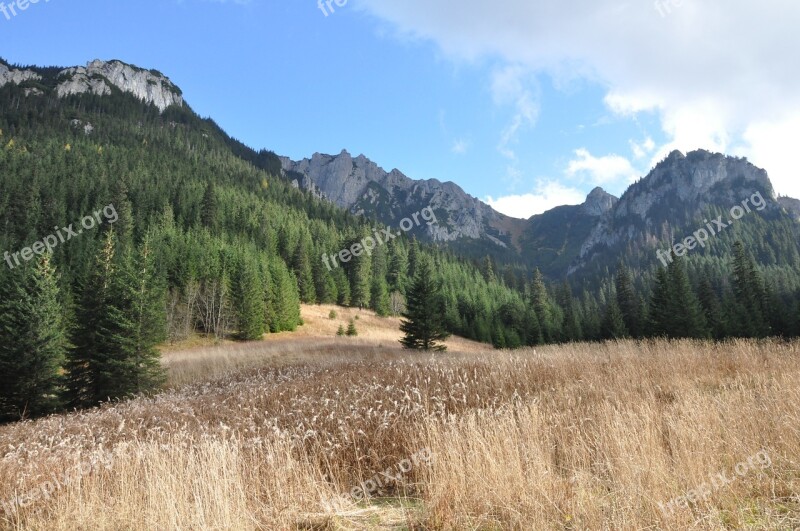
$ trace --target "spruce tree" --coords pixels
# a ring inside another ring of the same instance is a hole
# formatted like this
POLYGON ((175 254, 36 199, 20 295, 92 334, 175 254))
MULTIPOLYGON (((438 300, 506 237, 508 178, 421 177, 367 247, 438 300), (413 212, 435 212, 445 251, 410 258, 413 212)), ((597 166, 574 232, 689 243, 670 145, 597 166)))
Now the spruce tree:
POLYGON ((44 255, 34 267, 23 267, 4 275, 0 279, 0 421, 34 417, 53 412, 59 407, 62 381, 60 371, 67 349, 67 340, 57 276, 49 256, 44 255))
POLYGON ((78 326, 72 342, 73 346, 68 355, 67 369, 69 405, 75 407, 90 407, 106 400, 128 396, 134 387, 132 383, 135 376, 134 363, 128 356, 133 349, 133 340, 131 336, 134 326, 130 315, 126 315, 128 296, 121 281, 120 264, 116 252, 116 234, 110 229, 96 255, 91 273, 83 286, 83 294, 76 315, 78 326))
POLYGON ((602 324, 602 334, 604 339, 609 340, 617 340, 630 338, 630 334, 625 324, 624 317, 622 312, 615 298, 612 298, 608 304, 605 313, 602 324))
POLYGON ((642 305, 635 292, 632 279, 630 273, 626 267, 620 263, 617 270, 616 281, 616 296, 618 305, 622 313, 627 329, 633 338, 639 338, 643 336, 642 318, 643 310, 642 305))
POLYGON ((400 326, 404 336, 401 342, 406 349, 430 351, 445 351, 446 347, 437 343, 447 340, 450 334, 446 332, 444 321, 445 310, 441 292, 441 283, 433 278, 433 268, 429 260, 423 259, 417 265, 417 273, 407 294, 407 308, 400 326))
POLYGON ((201 207, 201 222, 203 226, 207 228, 213 233, 216 228, 217 222, 217 200, 215 187, 213 181, 210 180, 206 185, 201 207))
POLYGON ((698 297, 706 317, 713 338, 719 340, 724 338, 727 333, 727 329, 721 305, 710 279, 707 275, 703 275, 698 290, 698 297))
MULTIPOLYGON (((130 304, 132 343, 129 354, 134 370, 134 377, 129 391, 134 394, 153 392, 161 388, 166 379, 166 373, 161 363, 161 356, 156 346, 166 338, 165 321, 165 286, 156 269, 154 253, 153 254, 149 235, 143 243, 137 257, 129 261, 133 268, 128 267, 125 287, 130 304)), ((263 315, 258 317, 263 320, 263 315)))
POLYGON ((733 282, 736 305, 734 312, 738 335, 745 337, 765 337, 769 335, 770 331, 765 310, 765 301, 766 295, 764 291, 763 282, 752 257, 746 250, 741 240, 734 243, 734 263, 733 282))
POLYGON ((267 312, 264 294, 264 287, 256 265, 247 257, 243 257, 240 261, 233 286, 234 307, 236 311, 240 338, 244 340, 254 340, 261 339, 265 332, 265 316, 267 312))

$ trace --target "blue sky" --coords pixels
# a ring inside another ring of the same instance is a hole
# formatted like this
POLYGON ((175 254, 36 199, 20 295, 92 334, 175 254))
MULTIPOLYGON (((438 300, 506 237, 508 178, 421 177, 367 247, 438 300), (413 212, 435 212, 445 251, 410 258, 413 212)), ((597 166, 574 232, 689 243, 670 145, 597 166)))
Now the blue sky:
POLYGON ((507 0, 502 7, 472 0, 455 3, 438 0, 350 0, 325 16, 315 0, 145 0, 133 3, 92 0, 42 0, 8 19, 0 13, 0 55, 12 63, 73 66, 95 59, 117 59, 163 72, 183 89, 186 100, 200 115, 212 117, 231 135, 256 148, 266 148, 299 160, 316 152, 364 154, 388 170, 396 167, 412 178, 450 180, 507 214, 526 217, 562 203, 578 203, 597 184, 618 195, 671 149, 707 148, 747 156, 770 171, 779 192, 800 196, 800 188, 775 139, 799 133, 798 92, 787 47, 799 51, 792 27, 799 12, 795 4, 778 1, 770 33, 753 36, 761 45, 735 44, 726 49, 717 38, 758 17, 749 11, 746 2, 733 0, 720 27, 699 27, 697 21, 706 14, 700 0, 662 0, 631 11, 628 2, 612 0, 576 0, 569 10, 550 0, 507 0), (737 56, 753 70, 736 74, 737 56), (776 59, 779 47, 787 55, 785 66, 776 59), (719 49, 703 52, 714 41, 719 49))

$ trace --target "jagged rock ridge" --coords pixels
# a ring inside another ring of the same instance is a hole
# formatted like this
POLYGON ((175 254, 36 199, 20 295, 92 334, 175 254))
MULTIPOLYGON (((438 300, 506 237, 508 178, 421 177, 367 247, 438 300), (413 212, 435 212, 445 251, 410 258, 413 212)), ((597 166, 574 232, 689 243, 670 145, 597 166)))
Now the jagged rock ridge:
POLYGON ((311 158, 296 162, 284 157, 280 158, 285 173, 296 185, 357 214, 373 215, 388 223, 394 223, 423 208, 430 207, 436 212, 439 224, 424 227, 428 237, 434 241, 451 242, 462 238, 485 239, 505 249, 512 245, 512 232, 503 227, 525 223, 499 213, 481 201, 469 195, 452 182, 443 183, 437 180, 415 181, 396 169, 388 172, 362 155, 354 158, 345 150, 336 156, 315 153, 311 158))
MULTIPOLYGON (((116 60, 108 61, 94 60, 84 67, 80 66, 68 68, 59 72, 53 89, 59 98, 82 94, 92 94, 100 96, 110 95, 113 86, 125 93, 131 94, 145 103, 154 105, 162 112, 171 105, 183 106, 182 91, 166 77, 157 72, 145 70, 116 60)), ((31 69, 14 69, 0 62, 0 88, 9 83, 20 84, 30 81, 43 81, 42 75, 31 69)), ((33 95, 43 95, 41 88, 28 88, 25 92, 26 96, 33 95)))

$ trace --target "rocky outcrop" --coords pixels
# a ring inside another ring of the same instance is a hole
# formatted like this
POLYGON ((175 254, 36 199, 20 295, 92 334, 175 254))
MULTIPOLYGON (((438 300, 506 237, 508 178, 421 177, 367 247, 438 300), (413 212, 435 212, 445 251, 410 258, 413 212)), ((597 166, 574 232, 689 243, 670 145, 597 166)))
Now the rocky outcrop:
POLYGON ((11 69, 0 62, 0 88, 9 83, 13 83, 18 85, 29 80, 41 80, 41 76, 33 71, 27 70, 11 69))
POLYGON ((605 252, 629 241, 648 242, 659 241, 665 232, 693 221, 711 206, 728 209, 748 198, 756 191, 761 192, 774 209, 777 205, 775 193, 766 171, 756 167, 744 159, 699 150, 685 154, 675 151, 653 169, 649 175, 629 188, 615 206, 602 216, 581 248, 580 257, 569 271, 574 272, 599 252, 605 252))
POLYGON ((605 191, 603 188, 597 187, 589 194, 585 202, 581 207, 583 213, 590 216, 601 216, 610 211, 619 201, 619 199, 605 191))
POLYGON ((483 202, 469 195, 452 182, 443 183, 437 180, 415 181, 396 169, 388 172, 362 155, 354 158, 345 150, 338 155, 314 154, 311 158, 296 162, 285 157, 281 158, 283 170, 297 186, 309 191, 357 214, 375 216, 383 222, 394 225, 404 218, 425 208, 432 208, 437 214, 438 224, 423 227, 426 235, 434 241, 450 242, 462 238, 485 239, 501 247, 508 247, 510 243, 509 235, 495 227, 507 225, 512 219, 497 212, 483 202))
POLYGON ((155 106, 162 112, 171 105, 183 106, 183 100, 180 90, 166 77, 158 73, 137 68, 118 61, 112 61, 108 62, 96 60, 89 63, 84 67, 76 67, 65 69, 59 73, 59 82, 56 88, 56 92, 60 98, 78 94, 93 94, 101 96, 110 94, 112 85, 123 92, 131 94, 144 102, 155 106))
POLYGON ((783 208, 797 219, 800 220, 800 200, 787 197, 778 197, 778 202, 783 208))

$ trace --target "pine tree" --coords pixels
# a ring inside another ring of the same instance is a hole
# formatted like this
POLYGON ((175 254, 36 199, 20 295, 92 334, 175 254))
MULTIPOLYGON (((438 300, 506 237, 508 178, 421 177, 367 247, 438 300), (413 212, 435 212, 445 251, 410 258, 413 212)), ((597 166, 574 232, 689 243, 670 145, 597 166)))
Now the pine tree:
POLYGON ((583 335, 573 297, 571 288, 566 280, 558 292, 559 304, 563 311, 563 316, 561 328, 561 341, 566 342, 571 342, 580 341, 583 337, 583 335))
POLYGON ((371 308, 381 317, 385 317, 391 314, 391 304, 390 297, 386 280, 382 277, 373 277, 371 293, 371 308))
POLYGON ((130 262, 135 266, 127 269, 128 275, 125 284, 130 302, 132 330, 132 349, 129 353, 134 369, 134 379, 131 392, 135 394, 157 391, 166 380, 166 374, 161 362, 161 356, 156 346, 166 338, 165 321, 165 287, 156 270, 154 254, 151 248, 150 237, 144 239, 139 256, 130 262))
POLYGON ((349 323, 346 333, 347 337, 354 337, 358 336, 358 333, 355 325, 355 321, 351 320, 349 323))
POLYGON ((554 309, 545 285, 543 276, 539 269, 536 269, 530 286, 530 298, 531 304, 539 321, 539 326, 545 344, 555 342, 558 338, 560 326, 556 324, 556 320, 554 316, 554 309))
POLYGON ((263 286, 261 277, 256 266, 246 257, 240 260, 236 274, 233 291, 234 307, 237 313, 238 327, 240 338, 244 340, 254 340, 261 339, 265 332, 266 316, 267 312, 264 294, 265 287, 263 286))
POLYGON ((698 290, 698 296, 699 300, 707 319, 713 338, 719 340, 724 338, 727 334, 726 325, 719 300, 708 275, 703 275, 698 290))
POLYGON ((282 261, 275 260, 271 263, 272 297, 275 319, 270 325, 270 331, 274 333, 284 331, 294 331, 301 322, 300 311, 300 303, 297 283, 293 275, 286 267, 282 261))
POLYGON ((682 259, 676 258, 667 269, 659 268, 649 310, 649 325, 651 335, 658 337, 676 338, 688 338, 705 339, 711 336, 708 324, 701 305, 690 284, 682 259))
POLYGON ((769 327, 765 313, 765 295, 763 287, 763 282, 752 257, 746 250, 742 242, 738 241, 734 243, 734 267, 733 282, 736 305, 734 312, 736 321, 736 332, 743 337, 767 337, 770 333, 769 327))
POLYGON ((616 281, 616 296, 618 305, 622 313, 627 329, 633 338, 639 338, 643 336, 642 316, 643 312, 642 305, 634 290, 633 283, 630 273, 626 267, 620 263, 617 270, 616 281))
POLYGON ((625 324, 624 317, 622 312, 615 298, 612 298, 608 304, 606 310, 602 324, 602 334, 604 339, 609 340, 617 340, 630 338, 630 334, 625 324))
POLYGON ((53 412, 58 408, 60 391, 62 383, 60 371, 67 349, 66 333, 58 285, 58 278, 48 256, 42 256, 35 268, 25 267, 4 275, 0 279, 0 421, 33 417, 53 412))
POLYGON ((670 265, 668 270, 670 274, 671 290, 670 294, 671 300, 671 308, 674 313, 672 321, 674 327, 671 331, 670 337, 679 338, 708 339, 712 336, 701 305, 690 283, 683 259, 676 259, 670 265))
POLYGON ((109 399, 127 397, 134 391, 135 363, 129 356, 134 347, 131 335, 134 328, 130 315, 126 315, 128 298, 121 281, 120 265, 116 253, 116 233, 112 230, 107 232, 104 242, 96 256, 94 266, 83 288, 83 296, 77 311, 78 326, 73 341, 73 348, 69 351, 67 364, 69 404, 75 407, 89 407, 109 399))
POLYGON ((446 347, 437 343, 446 340, 449 336, 444 327, 444 320, 445 310, 441 294, 441 283, 433 279, 433 268, 428 260, 421 260, 417 265, 417 274, 407 294, 407 309, 403 316, 401 327, 404 337, 401 342, 405 348, 410 349, 429 351, 445 351, 446 347))
POLYGON ((308 255, 308 251, 303 239, 301 239, 298 244, 293 257, 293 268, 298 284, 301 301, 308 304, 312 304, 316 302, 316 292, 312 270, 308 255))
POLYGON ((340 337, 345 336, 346 333, 344 328, 343 325, 339 325, 336 335, 340 337))
POLYGON ((216 191, 214 186, 214 182, 210 180, 206 185, 201 207, 201 222, 203 226, 207 228, 213 233, 216 228, 217 222, 217 204, 216 191))

